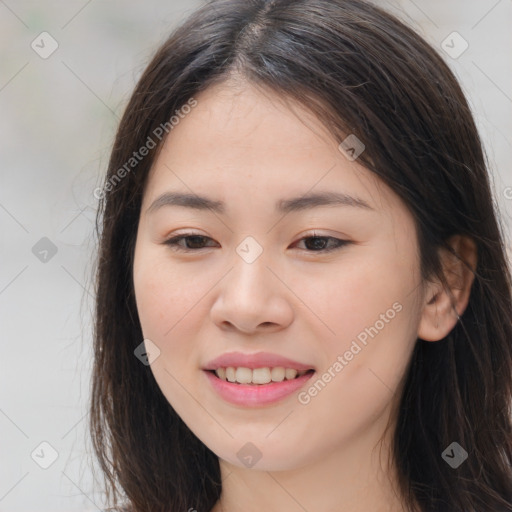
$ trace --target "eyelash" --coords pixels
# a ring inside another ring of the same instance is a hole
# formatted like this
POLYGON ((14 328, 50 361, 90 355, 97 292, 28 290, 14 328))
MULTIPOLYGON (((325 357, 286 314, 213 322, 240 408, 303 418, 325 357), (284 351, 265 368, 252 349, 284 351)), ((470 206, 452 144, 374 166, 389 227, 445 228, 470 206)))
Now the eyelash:
MULTIPOLYGON (((211 238, 203 235, 199 235, 192 233, 184 233, 184 234, 173 237, 163 243, 164 245, 168 245, 173 250, 180 252, 197 252, 208 247, 204 247, 197 249, 192 249, 177 245, 181 240, 193 238, 206 239, 211 239, 211 238)), ((324 254, 338 250, 350 243, 348 240, 344 240, 329 236, 320 236, 313 234, 302 238, 297 242, 310 239, 319 239, 334 240, 336 243, 335 247, 331 247, 330 249, 310 250, 305 249, 306 252, 311 253, 319 253, 324 254)))

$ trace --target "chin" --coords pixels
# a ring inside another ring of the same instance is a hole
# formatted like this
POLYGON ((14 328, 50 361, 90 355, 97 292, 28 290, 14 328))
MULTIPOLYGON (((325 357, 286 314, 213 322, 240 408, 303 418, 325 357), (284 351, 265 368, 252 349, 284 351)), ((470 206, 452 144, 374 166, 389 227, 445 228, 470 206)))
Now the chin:
POLYGON ((296 469, 307 464, 303 446, 297 442, 293 442, 288 438, 288 444, 283 444, 284 440, 277 438, 272 442, 265 438, 266 434, 262 434, 260 438, 247 438, 247 441, 241 441, 241 438, 231 440, 229 448, 225 446, 219 447, 217 443, 205 443, 220 459, 232 465, 242 469, 250 469, 262 471, 286 471, 296 469), (301 446, 299 451, 297 446, 301 446))

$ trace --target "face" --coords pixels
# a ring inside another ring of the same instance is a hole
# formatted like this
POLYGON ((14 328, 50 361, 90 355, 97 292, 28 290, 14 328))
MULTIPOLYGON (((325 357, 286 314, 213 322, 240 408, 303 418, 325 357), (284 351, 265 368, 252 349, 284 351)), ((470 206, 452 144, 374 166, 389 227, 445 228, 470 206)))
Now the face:
POLYGON ((388 419, 416 340, 422 299, 416 232, 412 216, 396 195, 357 161, 349 161, 320 122, 297 105, 292 112, 270 92, 264 94, 248 85, 236 89, 222 84, 196 95, 197 105, 173 127, 148 177, 138 226, 133 275, 138 312, 147 348, 158 347, 150 368, 166 399, 197 437, 223 460, 240 467, 249 467, 251 456, 259 459, 257 468, 265 470, 293 469, 313 463, 355 444, 356 439, 379 437, 388 419), (236 379, 277 380, 268 384, 230 383, 219 378, 205 368, 231 367, 236 379), (161 198, 170 193, 205 197, 212 201, 208 209, 182 201, 161 198), (340 202, 305 200, 309 196, 329 192, 346 198, 340 202), (293 380, 294 371, 282 372, 278 367, 301 370, 293 380), (214 358, 236 356, 210 365, 214 358))

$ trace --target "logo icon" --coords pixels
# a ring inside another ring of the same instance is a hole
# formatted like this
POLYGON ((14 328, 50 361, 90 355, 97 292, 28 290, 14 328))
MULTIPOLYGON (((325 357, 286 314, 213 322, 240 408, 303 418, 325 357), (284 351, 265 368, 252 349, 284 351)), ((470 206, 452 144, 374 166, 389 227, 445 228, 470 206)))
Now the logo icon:
POLYGON ((365 151, 365 146, 363 142, 354 134, 350 134, 339 144, 338 148, 346 158, 350 161, 354 161, 365 151))
POLYGON ((250 264, 256 260, 262 253, 263 249, 259 243, 251 236, 247 236, 237 247, 236 251, 245 262, 250 264))
POLYGON ((42 263, 46 263, 52 259, 58 251, 57 246, 46 237, 42 237, 32 248, 32 252, 42 263))
POLYGON ((153 363, 160 355, 161 351, 155 343, 148 339, 144 339, 144 341, 138 345, 134 351, 135 356, 145 365, 147 366, 153 363))
POLYGON ((237 453, 237 457, 247 468, 251 468, 261 459, 262 455, 261 451, 252 443, 248 441, 237 453))
POLYGON ((442 458, 454 469, 458 468, 468 457, 468 454, 461 445, 456 442, 452 442, 442 453, 442 458))
POLYGON ((47 469, 55 462, 58 457, 58 453, 47 441, 43 441, 33 450, 31 454, 31 458, 43 469, 47 469))
POLYGON ((453 59, 457 59, 469 48, 469 43, 462 37, 460 33, 455 31, 450 34, 443 40, 441 44, 441 48, 453 59))
POLYGON ((58 47, 58 43, 48 32, 44 31, 37 36, 31 43, 31 48, 43 59, 47 59, 56 51, 58 47))

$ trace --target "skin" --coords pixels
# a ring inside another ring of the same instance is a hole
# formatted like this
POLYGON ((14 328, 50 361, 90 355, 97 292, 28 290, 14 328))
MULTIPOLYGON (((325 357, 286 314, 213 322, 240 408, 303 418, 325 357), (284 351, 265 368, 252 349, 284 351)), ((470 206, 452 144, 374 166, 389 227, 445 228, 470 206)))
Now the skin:
MULTIPOLYGON (((350 162, 338 149, 339 142, 313 117, 297 104, 293 113, 271 92, 258 90, 241 80, 211 87, 196 97, 198 105, 174 127, 149 175, 144 194, 136 244, 133 274, 137 305, 144 336, 158 346, 160 353, 150 367, 165 397, 196 436, 219 457, 223 482, 222 496, 212 511, 311 511, 322 512, 405 511, 395 485, 395 471, 388 453, 402 381, 417 337, 430 341, 442 339, 458 322, 452 303, 461 315, 467 304, 472 276, 453 259, 445 258, 454 287, 447 294, 437 281, 422 283, 415 227, 412 216, 396 194, 356 161, 350 162), (304 406, 294 394, 271 406, 249 408, 228 404, 212 389, 200 368, 221 353, 270 351, 313 366, 318 372, 305 389, 334 364, 363 330, 373 325, 397 302, 402 308, 326 386, 304 406), (344 206, 325 206, 285 215, 274 213, 275 201, 325 190, 347 193, 365 200, 373 210, 344 206), (225 215, 168 205, 148 214, 147 209, 160 194, 171 190, 205 195, 226 203, 225 215), (177 252, 163 242, 186 232, 209 237, 189 252, 177 252), (351 243, 325 254, 301 238, 314 235, 347 240, 351 243), (246 263, 235 250, 247 236, 252 236, 264 251, 253 263, 246 263), (236 453, 249 441, 261 452, 261 459, 250 469, 239 460, 236 453)), ((475 263, 471 241, 456 238, 453 245, 475 263)))

